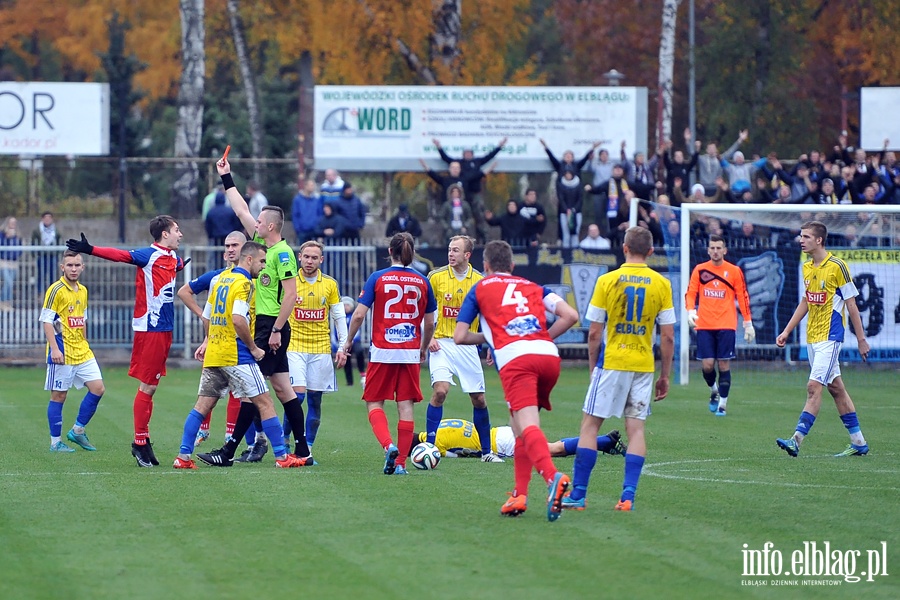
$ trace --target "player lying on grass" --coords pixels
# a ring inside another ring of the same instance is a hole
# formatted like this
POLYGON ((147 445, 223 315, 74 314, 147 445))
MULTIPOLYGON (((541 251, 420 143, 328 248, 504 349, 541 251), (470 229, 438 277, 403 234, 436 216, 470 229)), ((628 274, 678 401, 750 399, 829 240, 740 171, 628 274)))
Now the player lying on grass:
MULTIPOLYGON (((480 457, 482 450, 480 438, 472 422, 459 419, 442 419, 438 428, 435 445, 444 457, 480 457)), ((501 457, 513 457, 515 453, 515 436, 511 427, 507 426, 490 428, 490 441, 491 451, 501 457)), ((608 434, 597 437, 597 450, 612 455, 624 455, 627 451, 627 445, 621 442, 619 430, 612 430, 608 434)), ((551 456, 556 457, 573 456, 576 452, 578 437, 573 437, 547 443, 551 456)), ((415 439, 418 444, 427 441, 427 432, 418 432, 415 439)))

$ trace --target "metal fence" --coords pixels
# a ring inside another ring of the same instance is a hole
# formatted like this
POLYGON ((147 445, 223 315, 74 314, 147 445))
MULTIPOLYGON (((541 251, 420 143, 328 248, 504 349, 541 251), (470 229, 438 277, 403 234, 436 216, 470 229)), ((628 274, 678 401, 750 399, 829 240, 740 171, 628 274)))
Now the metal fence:
MULTIPOLYGON (((4 286, 0 296, 0 357, 23 360, 39 356, 46 342, 39 318, 46 289, 62 275, 59 265, 65 246, 2 246, 0 250, 0 285, 4 286)), ((85 268, 80 281, 89 289, 89 306, 86 335, 93 349, 131 349, 133 334, 131 326, 135 296, 135 266, 86 256, 85 268)), ((323 271, 338 280, 340 294, 355 298, 361 290, 368 275, 385 264, 379 262, 375 246, 330 246, 326 248, 323 271)), ((172 355, 190 358, 194 349, 203 339, 202 322, 176 299, 172 355)), ((176 290, 201 273, 223 267, 223 248, 207 246, 186 246, 179 250, 179 256, 192 259, 176 279, 176 290)), ((363 327, 363 343, 368 344, 368 327, 363 327)), ((201 305, 206 297, 197 299, 201 305)))

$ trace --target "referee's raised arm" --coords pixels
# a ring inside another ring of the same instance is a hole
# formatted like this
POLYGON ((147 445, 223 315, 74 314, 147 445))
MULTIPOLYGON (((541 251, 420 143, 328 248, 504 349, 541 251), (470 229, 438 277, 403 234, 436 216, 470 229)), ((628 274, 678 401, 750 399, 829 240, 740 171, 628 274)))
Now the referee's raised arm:
POLYGON ((236 188, 231 173, 230 164, 225 156, 216 163, 217 170, 221 178, 225 191, 226 197, 230 206, 239 219, 242 225, 251 236, 256 230, 256 220, 250 212, 249 207, 241 194, 236 188))

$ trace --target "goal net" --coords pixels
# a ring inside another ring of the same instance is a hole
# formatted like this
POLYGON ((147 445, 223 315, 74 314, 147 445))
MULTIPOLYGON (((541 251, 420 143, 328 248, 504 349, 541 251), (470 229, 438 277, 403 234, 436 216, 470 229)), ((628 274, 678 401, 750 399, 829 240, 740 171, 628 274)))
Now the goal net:
MULTIPOLYGON (((790 336, 785 348, 777 348, 775 339, 790 319, 800 299, 802 265, 808 258, 800 249, 797 239, 801 224, 811 220, 822 221, 829 228, 825 248, 846 262, 859 293, 857 304, 871 351, 867 360, 872 363, 900 363, 900 205, 797 205, 745 204, 684 204, 679 209, 653 203, 665 245, 678 320, 676 335, 676 364, 673 369, 681 384, 688 384, 692 363, 699 369, 699 362, 695 360, 696 343, 684 313, 684 295, 693 267, 709 259, 707 247, 710 234, 719 234, 725 238, 727 250, 725 260, 739 266, 745 274, 756 338, 752 344, 744 343, 742 318, 738 310, 736 361, 742 370, 766 372, 786 368, 807 360, 806 317, 790 336)), ((845 314, 847 330, 840 358, 841 364, 850 367, 861 362, 852 325, 845 314)))

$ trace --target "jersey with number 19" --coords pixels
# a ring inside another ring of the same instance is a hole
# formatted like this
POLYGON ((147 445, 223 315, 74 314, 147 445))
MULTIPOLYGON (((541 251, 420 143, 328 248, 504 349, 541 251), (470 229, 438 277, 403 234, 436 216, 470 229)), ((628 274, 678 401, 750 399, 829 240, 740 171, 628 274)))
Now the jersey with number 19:
POLYGON ((368 279, 359 297, 359 302, 372 311, 372 335, 369 361, 377 363, 420 364, 421 330, 424 315, 437 309, 432 287, 424 276, 409 267, 393 266, 373 273, 368 279))
POLYGON ((587 320, 595 322, 607 321, 605 350, 602 368, 611 370, 650 373, 654 372, 653 337, 655 324, 667 325, 676 323, 670 282, 663 276, 649 268, 646 264, 625 263, 621 267, 598 277, 586 316, 587 320))
POLYGON ((204 360, 203 367, 223 367, 257 363, 248 348, 238 336, 234 326, 233 315, 239 315, 250 321, 249 306, 252 293, 252 284, 250 274, 244 268, 236 267, 222 273, 211 289, 204 311, 204 317, 209 320, 208 344, 204 360))

